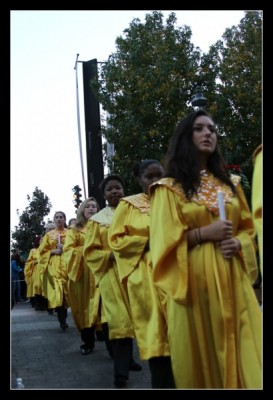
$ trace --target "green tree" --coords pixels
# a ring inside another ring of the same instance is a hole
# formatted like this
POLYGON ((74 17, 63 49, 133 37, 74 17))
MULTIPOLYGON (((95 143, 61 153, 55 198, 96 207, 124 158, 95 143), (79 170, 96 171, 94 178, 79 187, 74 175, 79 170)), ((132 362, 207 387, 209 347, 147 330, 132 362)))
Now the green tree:
MULTIPOLYGON (((250 187, 247 183, 251 183, 253 170, 252 155, 254 150, 262 141, 262 22, 262 13, 258 11, 248 11, 238 25, 227 29, 221 40, 211 47, 209 53, 203 59, 203 72, 213 68, 215 78, 215 88, 208 96, 211 111, 217 121, 220 135, 220 143, 227 163, 240 165, 246 179, 244 187, 248 200, 250 200, 250 187)), ((203 73, 203 80, 208 81, 203 73)))
POLYGON ((45 227, 46 223, 43 218, 49 214, 52 206, 50 201, 47 195, 46 195, 36 187, 32 195, 32 199, 28 194, 27 199, 29 202, 28 208, 27 206, 20 216, 18 209, 17 212, 19 219, 19 224, 12 233, 12 247, 19 248, 26 255, 33 246, 33 241, 36 235, 43 235, 45 232, 45 227))
POLYGON ((133 163, 141 159, 150 158, 161 160, 167 149, 169 139, 179 119, 190 111, 190 101, 196 86, 196 76, 201 56, 200 51, 190 42, 191 34, 191 29, 186 25, 181 28, 175 26, 176 22, 175 13, 170 13, 164 25, 162 12, 155 11, 145 16, 145 22, 141 23, 139 19, 133 19, 128 29, 124 29, 124 35, 116 39, 116 53, 109 56, 108 62, 101 66, 98 82, 93 82, 92 86, 98 95, 98 99, 109 117, 107 126, 102 131, 108 143, 114 143, 115 149, 115 154, 112 160, 107 160, 112 172, 120 174, 125 178, 126 193, 135 192, 134 186, 130 174, 133 163))
POLYGON ((192 110, 191 101, 197 86, 201 86, 203 94, 208 100, 207 110, 211 113, 218 125, 220 144, 228 164, 239 164, 246 179, 244 188, 248 190, 246 194, 250 200, 250 186, 252 175, 252 153, 261 140, 261 109, 262 27, 262 13, 258 11, 247 11, 238 26, 227 28, 221 40, 212 45, 207 54, 202 54, 191 42, 191 30, 189 26, 177 27, 175 13, 170 13, 164 24, 162 12, 155 11, 146 15, 144 24, 138 19, 134 19, 120 37, 116 38, 116 52, 110 55, 108 61, 100 67, 98 80, 90 83, 107 115, 107 125, 101 130, 108 143, 114 143, 115 153, 112 159, 107 161, 111 171, 122 175, 125 179, 126 193, 130 194, 140 189, 132 184, 130 173, 133 162, 146 158, 153 158, 163 161, 170 137, 178 121, 192 110))

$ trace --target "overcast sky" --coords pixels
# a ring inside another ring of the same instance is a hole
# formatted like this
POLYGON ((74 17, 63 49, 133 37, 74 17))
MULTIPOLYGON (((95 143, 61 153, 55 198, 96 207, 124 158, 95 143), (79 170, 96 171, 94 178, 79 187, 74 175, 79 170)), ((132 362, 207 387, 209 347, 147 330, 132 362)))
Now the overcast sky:
MULTIPOLYGON (((10 12, 11 28, 11 198, 10 218, 12 231, 19 222, 16 209, 21 213, 28 206, 27 195, 31 196, 36 186, 48 196, 52 204, 52 210, 48 217, 52 218, 55 211, 65 211, 68 220, 75 215, 72 188, 76 185, 83 186, 79 147, 76 99, 76 74, 74 69, 77 53, 80 60, 87 61, 95 58, 99 61, 106 61, 111 53, 115 52, 115 40, 128 27, 133 18, 138 18, 144 23, 145 15, 152 10, 138 11, 23 11, 10 12)), ((204 52, 208 51, 209 47, 222 37, 225 30, 233 25, 238 25, 244 16, 244 11, 183 11, 169 10, 163 12, 165 17, 174 11, 177 17, 177 26, 189 25, 192 31, 191 41, 204 52)), ((82 79, 82 64, 78 63, 79 90, 83 154, 85 164, 85 132, 83 108, 82 79)))

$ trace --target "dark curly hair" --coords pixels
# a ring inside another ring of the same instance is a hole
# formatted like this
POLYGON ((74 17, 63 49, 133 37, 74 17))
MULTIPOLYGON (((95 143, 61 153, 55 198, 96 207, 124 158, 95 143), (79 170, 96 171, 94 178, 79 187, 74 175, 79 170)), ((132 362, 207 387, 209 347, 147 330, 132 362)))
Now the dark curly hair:
POLYGON ((155 164, 157 164, 161 166, 161 164, 158 160, 150 159, 144 159, 146 160, 139 161, 134 164, 132 169, 132 173, 135 178, 139 178, 148 167, 149 166, 155 164))
POLYGON ((99 185, 99 189, 101 190, 102 194, 104 194, 106 184, 110 181, 116 180, 119 181, 123 188, 124 186, 124 182, 122 178, 118 175, 109 175, 105 177, 99 185))

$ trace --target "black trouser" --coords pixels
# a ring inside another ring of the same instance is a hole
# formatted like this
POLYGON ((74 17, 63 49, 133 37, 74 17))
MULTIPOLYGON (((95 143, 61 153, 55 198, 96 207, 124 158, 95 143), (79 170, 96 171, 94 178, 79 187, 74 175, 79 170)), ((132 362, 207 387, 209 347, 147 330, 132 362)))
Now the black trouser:
POLYGON ((61 325, 66 323, 67 313, 67 308, 66 308, 62 305, 63 306, 56 307, 57 314, 58 318, 58 320, 61 325))
POLYGON ((95 326, 90 326, 92 327, 82 329, 81 332, 81 338, 84 343, 89 349, 93 349, 94 348, 95 338, 95 326))
POLYGON ((106 323, 102 323, 104 324, 101 324, 103 332, 104 339, 106 347, 108 352, 111 357, 112 359, 113 357, 113 353, 111 340, 110 342, 109 337, 109 333, 108 324, 106 323))
POLYGON ((35 294, 35 310, 38 310, 43 311, 47 310, 47 299, 46 299, 41 295, 39 295, 35 294))
POLYGON ((115 379, 119 377, 125 377, 127 380, 129 377, 129 367, 130 363, 134 362, 133 355, 133 338, 126 338, 109 340, 109 329, 107 323, 103 323, 101 326, 103 331, 106 347, 109 354, 114 360, 114 373, 115 379))
POLYGON ((132 338, 122 338, 120 339, 116 339, 110 340, 112 346, 114 363, 114 373, 115 379, 122 377, 129 379, 129 366, 131 359, 132 361, 133 346, 133 342, 132 338))
POLYGON ((151 374, 151 380, 152 388, 176 388, 175 385, 172 369, 170 356, 162 356, 158 357, 154 357, 148 360, 149 362, 149 366, 151 374))

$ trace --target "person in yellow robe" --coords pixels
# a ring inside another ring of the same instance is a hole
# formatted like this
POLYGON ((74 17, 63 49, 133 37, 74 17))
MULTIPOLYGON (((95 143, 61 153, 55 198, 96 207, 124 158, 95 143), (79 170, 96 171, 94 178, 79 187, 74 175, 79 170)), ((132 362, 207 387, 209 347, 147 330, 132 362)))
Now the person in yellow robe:
POLYGON ((89 221, 87 225, 84 247, 84 258, 87 265, 91 270, 94 275, 96 284, 99 287, 102 300, 103 309, 107 324, 102 324, 106 339, 108 335, 107 330, 109 328, 109 337, 111 345, 114 362, 114 385, 118 388, 126 388, 129 375, 129 370, 142 370, 141 366, 134 361, 133 356, 133 339, 135 335, 128 297, 124 287, 119 280, 116 262, 113 253, 110 248, 108 240, 108 231, 112 221, 115 210, 119 202, 120 198, 124 196, 123 185, 123 181, 121 177, 117 175, 109 175, 100 183, 100 188, 108 206, 104 208, 92 217, 89 221))
POLYGON ((65 227, 66 223, 66 217, 65 213, 61 211, 57 211, 54 215, 54 221, 56 228, 46 233, 43 238, 39 248, 39 252, 40 256, 39 261, 39 267, 41 272, 45 274, 44 279, 46 278, 47 282, 46 285, 48 304, 48 309, 56 309, 60 326, 63 331, 69 327, 66 321, 67 315, 67 309, 69 306, 67 291, 67 271, 63 253, 63 247, 67 230, 65 227))
POLYGON ((35 300, 36 291, 37 291, 34 287, 34 274, 36 269, 39 273, 39 271, 37 267, 38 261, 39 252, 38 249, 40 242, 40 237, 36 236, 33 243, 33 247, 29 252, 28 257, 25 264, 24 273, 25 281, 27 285, 27 296, 30 300, 31 303, 33 307, 38 310, 37 303, 37 297, 35 300))
MULTIPOLYGON (((53 309, 48 308, 47 290, 48 282, 48 278, 47 271, 45 271, 42 267, 41 269, 38 262, 38 264, 34 275, 35 282, 37 282, 37 287, 40 280, 41 284, 41 293, 43 300, 43 305, 44 303, 49 315, 53 315, 53 309)), ((52 222, 50 222, 46 225, 45 229, 45 233, 46 233, 52 230, 56 229, 56 225, 52 222)), ((40 244, 41 244, 43 237, 42 235, 40 242, 40 244)), ((38 252, 40 253, 39 249, 38 247, 38 252)))
POLYGON ((154 284, 167 294, 167 318, 169 341, 173 371, 177 388, 234 389, 240 388, 255 389, 262 389, 262 314, 252 286, 257 276, 256 248, 254 242, 254 228, 251 213, 239 182, 240 177, 234 175, 231 179, 224 168, 224 162, 217 144, 217 135, 215 123, 206 111, 199 110, 189 114, 179 122, 170 143, 164 166, 166 176, 151 186, 150 247, 152 262, 154 284), (222 218, 219 217, 219 205, 222 212, 222 218))
POLYGON ((40 272, 38 264, 39 262, 39 246, 42 238, 37 235, 34 240, 33 245, 34 246, 30 251, 28 257, 26 261, 24 272, 25 278, 27 285, 27 297, 29 297, 32 305, 36 310, 43 311, 47 309, 47 300, 42 295, 42 276, 40 272))
POLYGON ((81 203, 77 211, 77 218, 72 226, 68 228, 63 249, 64 257, 67 266, 68 282, 68 298, 73 318, 76 326, 80 332, 83 343, 80 347, 82 355, 86 355, 91 353, 95 345, 95 329, 96 325, 99 321, 99 317, 98 313, 100 296, 99 289, 95 284, 95 280, 93 274, 84 261, 83 254, 83 249, 86 233, 86 226, 89 219, 100 210, 99 205, 94 197, 89 197, 81 203))
POLYGON ((164 304, 159 299, 164 296, 153 284, 151 274, 149 243, 150 198, 148 194, 148 189, 151 184, 163 176, 163 166, 156 160, 148 159, 135 164, 133 168, 133 174, 144 191, 138 194, 122 198, 117 207, 108 233, 109 244, 115 256, 120 280, 126 289, 128 296, 141 360, 149 360, 152 388, 175 388, 171 365, 166 322, 164 311, 164 304))
POLYGON ((263 256, 262 223, 262 197, 263 191, 262 186, 263 178, 262 174, 263 174, 262 168, 263 164, 262 149, 262 145, 259 145, 256 149, 253 156, 254 162, 254 166, 252 182, 252 211, 255 229, 256 231, 258 243, 260 264, 260 270, 262 275, 263 269, 263 256))

